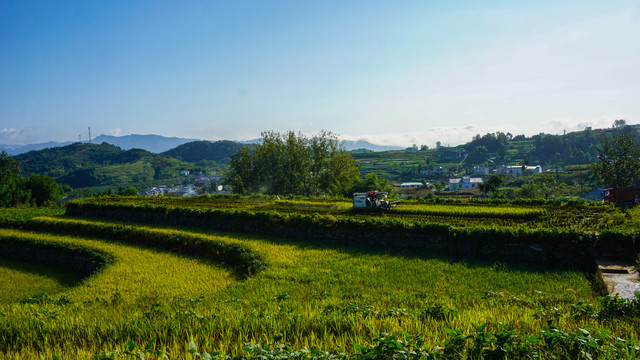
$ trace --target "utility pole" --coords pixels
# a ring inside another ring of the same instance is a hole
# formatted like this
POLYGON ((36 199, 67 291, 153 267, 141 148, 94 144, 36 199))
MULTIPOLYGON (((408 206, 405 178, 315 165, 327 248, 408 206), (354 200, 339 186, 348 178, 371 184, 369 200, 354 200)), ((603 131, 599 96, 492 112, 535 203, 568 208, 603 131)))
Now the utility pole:
POLYGON ((89 144, 91 144, 91 134, 90 125, 88 128, 89 144))

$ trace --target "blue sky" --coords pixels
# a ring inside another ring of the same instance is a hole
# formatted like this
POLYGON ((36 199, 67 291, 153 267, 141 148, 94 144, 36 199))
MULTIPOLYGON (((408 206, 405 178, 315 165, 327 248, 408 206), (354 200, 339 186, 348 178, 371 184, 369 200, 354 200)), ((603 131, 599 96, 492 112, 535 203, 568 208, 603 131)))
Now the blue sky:
POLYGON ((0 144, 19 144, 86 139, 89 125, 93 135, 153 134, 204 139, 248 139, 258 137, 262 130, 295 130, 311 135, 325 128, 347 139, 366 139, 377 143, 407 146, 413 143, 432 145, 437 141, 452 145, 468 141, 474 134, 506 130, 514 134, 555 133, 608 126, 621 117, 629 123, 640 123, 640 1, 632 1, 298 1, 273 1, 101 1, 58 1, 54 2, 2 1, 0 11, 0 144))

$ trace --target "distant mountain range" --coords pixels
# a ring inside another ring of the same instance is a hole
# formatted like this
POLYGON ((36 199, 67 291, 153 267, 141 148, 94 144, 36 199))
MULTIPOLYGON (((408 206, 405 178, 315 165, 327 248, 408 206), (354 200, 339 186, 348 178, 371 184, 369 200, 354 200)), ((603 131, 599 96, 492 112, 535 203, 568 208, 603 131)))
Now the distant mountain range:
POLYGON ((363 149, 371 150, 376 152, 383 151, 400 150, 404 149, 403 147, 393 146, 380 145, 374 144, 364 140, 352 141, 342 140, 341 143, 345 148, 345 149, 349 151, 363 149))
POLYGON ((140 148, 155 153, 161 153, 169 150, 186 143, 194 141, 198 141, 201 139, 193 139, 173 137, 166 137, 158 135, 148 134, 150 135, 141 135, 131 134, 133 135, 119 136, 101 135, 95 138, 93 142, 100 144, 100 143, 105 142, 119 147, 125 150, 128 150, 134 148, 140 148))
POLYGON ((59 147, 69 145, 73 142, 59 142, 51 141, 45 143, 31 144, 22 146, 16 145, 8 145, 0 144, 0 150, 4 150, 10 155, 16 155, 27 152, 40 150, 48 148, 59 147))
MULTIPOLYGON (((165 152, 187 143, 201 140, 195 139, 172 137, 167 137, 151 134, 147 135, 143 135, 131 134, 133 135, 120 136, 100 135, 91 141, 96 144, 107 143, 120 147, 124 150, 136 148, 143 149, 157 154, 165 152)), ((60 147, 72 144, 73 142, 51 142, 32 144, 22 146, 0 145, 0 150, 4 150, 10 155, 16 155, 32 151, 40 150, 48 148, 60 147)), ((366 149, 376 151, 400 150, 402 147, 378 145, 365 141, 340 141, 346 150, 366 149)), ((261 139, 252 139, 254 140, 236 141, 236 143, 245 144, 252 144, 259 143, 261 139)))

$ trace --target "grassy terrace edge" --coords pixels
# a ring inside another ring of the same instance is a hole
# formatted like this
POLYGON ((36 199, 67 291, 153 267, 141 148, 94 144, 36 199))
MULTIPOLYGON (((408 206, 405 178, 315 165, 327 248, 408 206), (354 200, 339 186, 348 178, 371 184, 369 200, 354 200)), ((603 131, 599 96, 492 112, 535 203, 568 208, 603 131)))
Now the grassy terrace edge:
MULTIPOLYGON (((174 231, 155 229, 147 229, 134 226, 119 224, 99 224, 80 221, 68 221, 64 218, 50 217, 37 217, 31 219, 12 222, 4 222, 0 227, 18 227, 24 229, 64 234, 70 234, 102 238, 125 243, 147 246, 176 253, 205 258, 225 264, 234 270, 238 276, 243 277, 251 276, 265 268, 265 264, 261 258, 241 244, 227 243, 223 241, 216 241, 174 231)), ((24 257, 19 259, 27 262, 40 261, 40 256, 34 258, 24 257)), ((0 240, 0 249, 4 246, 0 240)))
POLYGON ((514 227, 485 227, 461 228, 446 224, 375 217, 362 219, 341 215, 300 214, 232 209, 210 209, 144 204, 101 203, 86 201, 72 201, 67 206, 66 215, 99 218, 114 220, 210 229, 280 236, 302 240, 384 247, 397 250, 416 249, 441 252, 454 255, 472 256, 510 261, 526 261, 536 263, 557 264, 583 267, 592 265, 592 259, 596 257, 615 257, 632 259, 639 251, 638 233, 607 230, 600 232, 547 228, 529 229, 514 227), (567 258, 561 254, 573 254, 567 258))
POLYGON ((91 276, 113 261, 113 257, 109 254, 96 250, 69 244, 47 242, 30 236, 24 235, 17 236, 4 234, 0 233, 0 252, 4 258, 47 265, 52 267, 70 270, 77 272, 84 277, 91 276))

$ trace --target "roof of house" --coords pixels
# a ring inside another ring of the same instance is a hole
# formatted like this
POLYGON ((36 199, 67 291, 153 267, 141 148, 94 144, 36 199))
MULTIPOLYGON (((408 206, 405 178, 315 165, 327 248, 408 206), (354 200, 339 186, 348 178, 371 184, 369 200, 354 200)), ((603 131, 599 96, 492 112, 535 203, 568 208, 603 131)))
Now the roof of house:
POLYGON ((483 179, 482 178, 478 178, 462 177, 464 178, 459 178, 449 179, 449 183, 454 184, 461 183, 459 182, 478 183, 483 183, 483 179))

